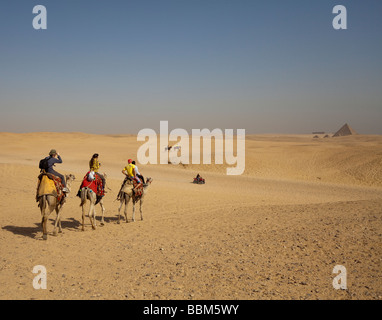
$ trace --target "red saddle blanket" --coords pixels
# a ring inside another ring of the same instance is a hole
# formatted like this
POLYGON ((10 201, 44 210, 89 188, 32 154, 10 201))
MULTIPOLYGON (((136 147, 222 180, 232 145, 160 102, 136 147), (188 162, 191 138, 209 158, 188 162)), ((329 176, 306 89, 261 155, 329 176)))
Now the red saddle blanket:
POLYGON ((104 190, 102 182, 102 179, 97 175, 99 174, 95 174, 95 179, 92 181, 88 181, 88 175, 90 172, 89 170, 85 176, 80 187, 80 189, 85 188, 85 187, 90 189, 98 196, 104 196, 104 190))

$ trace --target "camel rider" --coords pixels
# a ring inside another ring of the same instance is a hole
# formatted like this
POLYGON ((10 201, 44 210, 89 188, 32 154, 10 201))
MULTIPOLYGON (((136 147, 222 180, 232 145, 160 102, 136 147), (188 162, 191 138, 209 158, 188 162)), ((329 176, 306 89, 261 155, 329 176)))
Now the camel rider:
POLYGON ((53 168, 54 167, 56 163, 61 163, 63 162, 59 153, 57 153, 55 149, 52 149, 49 153, 49 157, 47 161, 47 165, 48 167, 46 170, 46 172, 54 175, 60 178, 63 186, 63 192, 68 193, 69 193, 69 189, 67 189, 66 184, 65 177, 61 174, 55 171, 53 168))
POLYGON ((132 164, 136 167, 134 168, 136 176, 141 180, 143 184, 145 183, 144 180, 144 178, 140 173, 138 169, 138 166, 137 166, 135 161, 132 161, 132 164))
POLYGON ((123 168, 122 172, 126 177, 123 182, 120 190, 117 197, 117 200, 120 200, 121 191, 122 189, 125 185, 128 180, 132 181, 134 180, 135 170, 134 171, 135 166, 132 163, 132 159, 128 159, 128 164, 127 166, 123 168))
POLYGON ((128 159, 128 164, 122 171, 123 174, 126 175, 129 180, 135 180, 136 178, 135 166, 132 162, 132 159, 128 159))
POLYGON ((99 163, 98 156, 99 158, 99 154, 95 153, 92 157, 89 162, 90 171, 94 171, 96 175, 98 175, 101 179, 102 180, 103 190, 105 187, 105 181, 104 176, 99 173, 98 172, 99 169, 101 165, 101 163, 99 163))

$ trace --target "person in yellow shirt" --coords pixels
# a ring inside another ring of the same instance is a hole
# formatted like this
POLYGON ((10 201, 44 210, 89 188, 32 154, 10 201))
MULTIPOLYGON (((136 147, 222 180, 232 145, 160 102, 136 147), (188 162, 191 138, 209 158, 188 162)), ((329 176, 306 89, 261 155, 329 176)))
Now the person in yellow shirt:
POLYGON ((89 166, 91 171, 98 172, 99 168, 100 168, 100 164, 98 160, 99 154, 95 153, 92 157, 89 162, 89 166))
POLYGON ((99 167, 100 169, 101 164, 98 159, 99 155, 100 154, 95 153, 92 157, 89 162, 90 171, 94 171, 101 179, 102 180, 103 188, 105 188, 105 181, 104 176, 99 173, 98 174, 99 167))
POLYGON ((132 162, 132 159, 128 159, 128 164, 122 171, 123 174, 127 176, 130 180, 134 180, 136 177, 135 166, 132 162))

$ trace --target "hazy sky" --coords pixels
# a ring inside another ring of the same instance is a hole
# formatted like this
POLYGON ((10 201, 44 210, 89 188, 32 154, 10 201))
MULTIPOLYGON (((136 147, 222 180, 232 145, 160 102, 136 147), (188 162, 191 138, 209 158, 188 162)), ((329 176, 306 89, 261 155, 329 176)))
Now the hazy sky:
POLYGON ((106 1, 86 0, 9 0, 1 2, 0 19, 0 131, 20 132, 39 131, 80 131, 92 133, 136 133, 145 127, 159 131, 159 120, 169 120, 169 128, 219 128, 246 129, 247 133, 309 133, 313 131, 335 131, 347 121, 358 133, 382 135, 382 1, 378 0, 263 0, 113 0, 106 1), (35 5, 45 5, 47 10, 47 30, 35 30, 32 25, 33 16, 32 10, 35 5), (348 30, 334 30, 332 23, 335 16, 332 12, 334 5, 346 5, 348 30))

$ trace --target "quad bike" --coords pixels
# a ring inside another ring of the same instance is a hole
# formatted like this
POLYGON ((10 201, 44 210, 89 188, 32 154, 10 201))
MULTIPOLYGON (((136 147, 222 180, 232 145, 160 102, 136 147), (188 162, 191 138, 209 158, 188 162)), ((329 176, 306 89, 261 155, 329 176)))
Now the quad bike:
POLYGON ((205 184, 205 179, 204 179, 200 177, 198 178, 194 178, 193 183, 198 184, 205 184))

